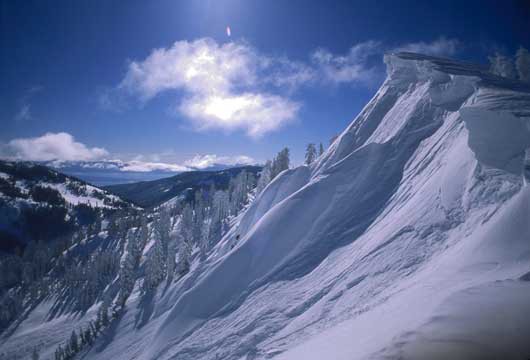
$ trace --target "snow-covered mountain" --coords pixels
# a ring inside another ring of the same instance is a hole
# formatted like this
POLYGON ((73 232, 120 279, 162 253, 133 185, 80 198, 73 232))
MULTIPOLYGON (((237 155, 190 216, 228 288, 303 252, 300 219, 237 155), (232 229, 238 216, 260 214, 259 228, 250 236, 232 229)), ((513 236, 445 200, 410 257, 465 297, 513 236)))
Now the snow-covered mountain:
MULTIPOLYGON (((407 53, 385 56, 388 76, 376 95, 343 133, 313 165, 286 170, 276 177, 240 216, 233 219, 231 228, 205 259, 194 258, 190 272, 177 280, 171 279, 147 295, 141 291, 142 273, 137 277, 123 313, 113 321, 107 332, 81 354, 83 359, 500 359, 525 359, 530 357, 530 321, 530 192, 525 175, 530 145, 530 88, 524 84, 491 75, 477 65, 407 53)), ((95 306, 83 313, 66 313, 51 317, 54 302, 51 298, 41 303, 1 336, 0 353, 13 354, 38 345, 42 356, 51 357, 57 346, 69 337, 73 323, 81 327, 97 312, 95 306)))
POLYGON ((54 237, 72 231, 79 223, 84 224, 91 218, 95 209, 113 210, 126 208, 132 205, 128 202, 123 200, 119 197, 76 178, 65 175, 47 167, 29 162, 22 162, 0 161, 0 249, 8 250, 26 243, 30 240, 49 240, 48 237, 54 237))

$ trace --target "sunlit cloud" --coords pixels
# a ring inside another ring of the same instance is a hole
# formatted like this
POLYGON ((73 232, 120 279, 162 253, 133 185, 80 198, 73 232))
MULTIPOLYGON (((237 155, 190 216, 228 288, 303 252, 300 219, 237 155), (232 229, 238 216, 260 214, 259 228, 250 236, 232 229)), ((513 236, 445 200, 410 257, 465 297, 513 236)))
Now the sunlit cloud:
POLYGON ((72 135, 64 132, 59 133, 47 133, 39 137, 14 139, 0 146, 0 156, 4 158, 19 160, 44 161, 55 160, 95 160, 103 158, 109 154, 105 149, 96 147, 90 148, 84 144, 76 141, 72 135))
POLYGON ((193 119, 198 130, 206 130, 217 129, 231 131, 238 129, 244 129, 249 136, 254 137, 259 137, 266 133, 277 129, 294 118, 299 109, 299 104, 274 95, 250 93, 244 93, 240 95, 218 94, 210 96, 204 96, 192 98, 185 100, 180 107, 180 110, 189 117, 193 119))
POLYGON ((298 103, 278 94, 271 94, 264 85, 276 83, 286 65, 261 55, 247 44, 233 42, 220 45, 210 39, 200 39, 192 42, 184 41, 177 42, 167 49, 155 49, 145 60, 131 62, 126 75, 119 87, 137 96, 144 102, 163 92, 173 90, 184 90, 184 98, 176 108, 188 118, 197 130, 218 129, 228 131, 244 130, 250 137, 259 137, 269 132, 276 130, 295 118, 300 107, 298 103), (278 73, 271 71, 270 75, 263 77, 263 71, 274 66, 278 73))
MULTIPOLYGON (((281 128, 295 119, 303 104, 290 98, 294 92, 304 86, 340 85, 373 87, 384 79, 383 54, 390 51, 411 51, 434 55, 450 55, 457 51, 459 44, 458 40, 441 37, 431 42, 421 42, 405 44, 392 48, 380 42, 371 40, 355 44, 345 53, 335 53, 323 48, 313 51, 307 60, 293 60, 283 56, 273 56, 262 54, 246 42, 231 42, 220 44, 211 39, 205 38, 192 41, 177 41, 172 46, 153 50, 145 59, 130 62, 124 78, 115 90, 119 93, 125 92, 145 103, 163 92, 179 91, 178 102, 174 108, 186 117, 196 131, 221 130, 226 132, 243 131, 250 137, 257 138, 281 128)), ((111 102, 108 93, 103 99, 103 103, 111 102)), ((227 35, 232 34, 228 25, 227 35)))

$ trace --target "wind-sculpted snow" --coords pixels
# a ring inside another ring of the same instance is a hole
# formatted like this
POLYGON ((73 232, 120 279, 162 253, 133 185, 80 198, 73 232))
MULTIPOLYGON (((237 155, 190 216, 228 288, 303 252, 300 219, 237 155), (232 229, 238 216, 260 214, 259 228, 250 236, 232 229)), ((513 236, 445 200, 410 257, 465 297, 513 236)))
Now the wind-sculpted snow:
MULTIPOLYGON (((338 357, 345 353, 347 358, 361 358, 376 354, 387 346, 394 350, 392 339, 427 321, 445 297, 469 287, 508 277, 516 277, 522 268, 494 272, 470 251, 454 255, 454 272, 441 277, 431 268, 457 246, 481 240, 481 228, 503 214, 504 204, 520 192, 523 178, 514 175, 509 161, 520 156, 528 145, 527 119, 518 117, 530 102, 520 101, 525 97, 511 90, 494 88, 498 82, 479 69, 449 61, 414 58, 408 55, 388 57, 389 78, 360 115, 312 168, 311 180, 306 180, 305 167, 284 173, 266 189, 242 218, 239 229, 241 244, 211 269, 206 276, 177 301, 154 336, 155 342, 146 353, 148 358, 237 358, 241 356, 267 358, 301 343, 292 353, 286 352, 284 358, 303 358, 338 357), (311 343, 319 340, 318 332, 334 327, 342 321, 353 324, 351 330, 343 329, 350 339, 322 352, 311 350, 311 343), (378 327, 363 322, 360 314, 378 314, 379 308, 412 296, 430 299, 420 301, 415 315, 392 310, 379 318, 378 327), (503 93, 502 103, 510 90, 510 99, 520 99, 510 113, 500 113, 491 97, 496 92, 503 93), (478 108, 491 113, 489 118, 473 118, 472 112, 478 108), (426 277, 426 273, 434 277, 423 285, 412 287, 415 278, 426 277), (355 343, 359 331, 363 331, 364 342, 355 343), (482 275, 486 268, 490 275, 473 279, 472 274, 482 275), (491 145, 494 160, 481 140, 491 145), (468 267, 461 275, 457 269, 467 263, 468 267), (390 324, 390 330, 380 330, 390 324)), ((528 238, 528 228, 517 227, 510 237, 528 238)), ((458 326, 458 322, 450 321, 439 326, 458 326)), ((522 217, 530 214, 522 208, 522 217)))
POLYGON ((142 326, 135 321, 147 309, 136 291, 126 305, 128 310, 115 326, 113 339, 93 348, 84 359, 385 359, 450 359, 530 358, 530 345, 523 340, 530 336, 530 328, 521 318, 528 313, 530 260, 530 193, 523 176, 524 155, 530 146, 530 92, 526 85, 497 77, 474 65, 408 53, 387 56, 388 77, 381 88, 347 129, 311 167, 304 166, 283 172, 265 188, 204 262, 195 261, 189 274, 165 289, 160 289, 142 326))

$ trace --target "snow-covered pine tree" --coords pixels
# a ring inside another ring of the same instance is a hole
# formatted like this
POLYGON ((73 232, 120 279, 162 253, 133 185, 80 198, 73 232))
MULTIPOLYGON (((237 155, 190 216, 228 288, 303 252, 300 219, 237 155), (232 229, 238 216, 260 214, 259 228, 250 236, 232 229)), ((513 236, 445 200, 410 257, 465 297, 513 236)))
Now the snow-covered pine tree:
POLYGON ((274 159, 273 161, 272 172, 271 178, 274 179, 278 174, 287 169, 289 169, 290 163, 290 152, 288 148, 283 148, 277 155, 274 159))
POLYGON ((210 249, 210 235, 209 237, 210 219, 206 219, 202 226, 201 233, 201 242, 199 243, 200 257, 201 261, 205 260, 207 256, 207 254, 210 249))
POLYGON ((490 71, 495 74, 503 77, 512 79, 516 78, 514 66, 512 60, 508 57, 497 52, 495 55, 488 57, 490 64, 490 71))
POLYGON ((520 47, 516 54, 516 59, 515 63, 518 74, 520 80, 526 82, 530 82, 530 54, 528 50, 524 47, 520 47))
POLYGON ((324 148, 322 143, 320 141, 319 148, 319 156, 323 155, 324 151, 324 148))
POLYGON ((190 205, 188 203, 184 208, 182 212, 181 220, 180 225, 180 232, 184 238, 186 242, 192 243, 193 241, 193 228, 194 226, 193 211, 190 205))
POLYGON ((196 244, 200 244, 202 240, 202 231, 204 220, 204 204, 202 200, 202 195, 198 190, 196 193, 193 215, 194 215, 193 222, 193 227, 192 232, 193 242, 196 244), (199 194, 199 196, 196 195, 199 194))
POLYGON ((139 263, 144 248, 147 243, 149 239, 149 229, 147 221, 147 217, 143 214, 140 218, 140 225, 138 231, 137 240, 135 246, 136 244, 136 252, 137 260, 139 263))
POLYGON ((103 328, 107 327, 110 323, 110 321, 108 311, 108 306, 104 303, 100 306, 101 318, 101 323, 103 328))
POLYGON ((93 338, 91 328, 92 327, 88 326, 87 327, 84 332, 84 337, 87 344, 91 345, 93 341, 93 338))
POLYGON ((306 166, 307 165, 311 165, 315 160, 317 156, 317 152, 315 144, 311 143, 309 143, 306 148, 305 159, 306 166))
POLYGON ((136 279, 135 274, 138 262, 138 256, 137 251, 138 247, 136 243, 139 239, 135 236, 128 236, 126 251, 122 258, 120 265, 119 274, 119 287, 120 291, 118 296, 118 300, 117 302, 118 306, 123 307, 127 299, 133 290, 136 279))
POLYGON ((256 193, 256 194, 260 194, 266 186, 270 183, 271 179, 272 171, 272 163, 269 159, 262 169, 260 173, 260 175, 257 182, 256 193))
POLYGON ((177 233, 178 249, 178 256, 177 269, 178 273, 182 275, 188 272, 190 268, 191 247, 189 242, 186 239, 181 230, 177 233))
POLYGON ((76 330, 72 330, 71 337, 70 335, 69 348, 71 353, 74 354, 78 352, 79 350, 79 344, 78 337, 75 331, 76 330))
POLYGON ((249 180, 250 180, 247 171, 243 170, 234 178, 231 181, 232 186, 230 188, 230 215, 237 215, 239 211, 248 200, 248 195, 250 187, 249 180))
POLYGON ((224 223, 229 214, 229 200, 227 192, 220 190, 215 192, 211 209, 210 220, 209 236, 210 240, 209 241, 212 246, 216 244, 221 238, 223 234, 224 227, 224 223))
POLYGON ((172 235, 170 235, 168 242, 167 259, 166 263, 167 265, 167 269, 166 271, 168 279, 171 279, 173 276, 175 271, 176 265, 175 260, 176 262, 177 245, 178 247, 176 236, 172 235))
POLYGON ((162 241, 158 231, 157 233, 156 231, 153 245, 148 254, 146 262, 146 268, 144 284, 144 290, 149 291, 155 289, 161 281, 165 278, 166 262, 166 257, 164 253, 162 241))
POLYGON ((169 235, 171 228, 171 219, 169 210, 167 207, 163 207, 159 213, 159 218, 156 224, 156 229, 159 235, 159 236, 164 254, 166 254, 167 250, 167 246, 169 239, 169 235))

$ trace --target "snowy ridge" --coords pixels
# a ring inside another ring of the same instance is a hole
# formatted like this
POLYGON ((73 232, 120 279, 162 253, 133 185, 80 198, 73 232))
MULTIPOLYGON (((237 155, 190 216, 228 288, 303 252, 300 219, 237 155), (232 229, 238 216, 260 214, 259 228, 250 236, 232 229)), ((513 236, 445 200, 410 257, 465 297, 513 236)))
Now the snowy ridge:
MULTIPOLYGON (((530 92, 525 85, 496 77, 471 64, 401 52, 385 57, 389 76, 371 101, 314 165, 285 171, 266 187, 204 262, 193 262, 191 272, 177 282, 161 287, 148 307, 136 289, 128 300, 126 313, 112 328, 112 340, 100 340, 83 359, 397 359, 517 359, 530 357, 530 324, 525 320, 530 309, 530 191, 524 178, 525 154, 530 146, 530 92)), ((1 345, 13 348, 24 336, 16 334, 1 345)))

